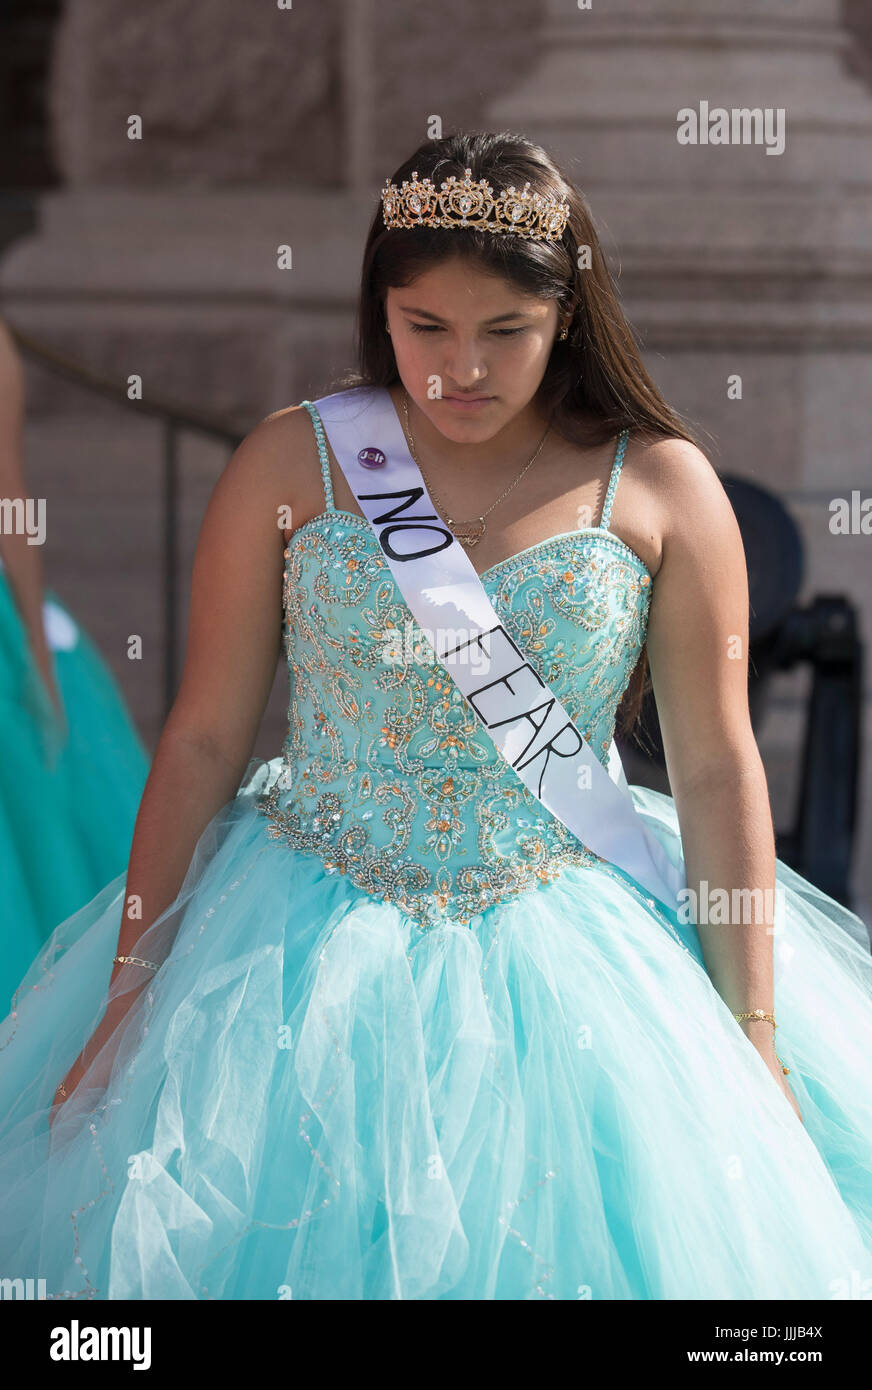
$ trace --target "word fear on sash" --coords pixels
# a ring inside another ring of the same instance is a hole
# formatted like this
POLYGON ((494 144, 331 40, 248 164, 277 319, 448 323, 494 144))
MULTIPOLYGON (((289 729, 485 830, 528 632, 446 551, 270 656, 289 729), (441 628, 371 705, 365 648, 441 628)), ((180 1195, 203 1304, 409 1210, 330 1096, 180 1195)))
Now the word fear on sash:
MULTIPOLYGON (((468 640, 440 650, 433 642, 438 658, 445 665, 488 732, 504 730, 502 741, 506 746, 527 740, 520 749, 513 745, 507 755, 513 768, 519 773, 541 758, 535 795, 542 801, 545 775, 551 756, 564 760, 574 759, 585 750, 584 742, 534 668, 527 661, 504 626, 500 623, 471 635, 468 640), (489 677, 485 683, 475 684, 469 658, 473 649, 481 655, 489 677), (514 738, 508 728, 515 725, 514 738)), ((401 499, 386 511, 370 518, 382 550, 395 562, 406 563, 425 558, 451 545, 455 539, 434 514, 397 520, 399 514, 423 499, 423 488, 414 486, 403 490, 359 494, 361 500, 382 501, 401 499), (405 552, 396 550, 390 538, 396 532, 425 531, 436 538, 432 545, 405 552)))
POLYGON ((357 388, 310 403, 319 430, 323 427, 339 463, 415 620, 442 633, 431 645, 438 660, 502 758, 540 803, 595 855, 624 872, 656 900, 674 909, 677 890, 687 882, 682 862, 675 862, 636 808, 613 741, 607 767, 598 758, 559 699, 506 630, 470 560, 457 539, 439 517, 408 444, 389 392, 384 388, 357 388), (383 470, 379 491, 360 492, 364 470, 368 487, 375 467, 383 470))

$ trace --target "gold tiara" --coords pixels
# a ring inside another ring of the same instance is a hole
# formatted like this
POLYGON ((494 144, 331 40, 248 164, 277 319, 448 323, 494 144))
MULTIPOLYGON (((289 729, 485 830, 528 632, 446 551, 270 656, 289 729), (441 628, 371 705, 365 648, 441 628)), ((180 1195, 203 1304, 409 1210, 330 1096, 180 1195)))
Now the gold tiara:
POLYGON ((399 188, 387 179, 382 191, 383 219, 387 228, 406 228, 420 225, 442 227, 469 227, 494 233, 509 233, 533 239, 557 240, 563 234, 570 212, 569 200, 529 191, 529 181, 520 192, 513 186, 504 190, 495 198, 490 184, 485 180, 473 181, 468 167, 462 180, 453 175, 443 181, 439 191, 429 178, 418 179, 417 171, 413 171, 411 180, 405 180, 399 188))

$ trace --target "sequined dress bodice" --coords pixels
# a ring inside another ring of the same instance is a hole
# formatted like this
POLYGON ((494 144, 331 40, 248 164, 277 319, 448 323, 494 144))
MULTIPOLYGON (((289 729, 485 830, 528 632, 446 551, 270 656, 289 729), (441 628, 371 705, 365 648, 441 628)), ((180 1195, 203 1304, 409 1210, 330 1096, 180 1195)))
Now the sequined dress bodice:
MULTIPOLYGON (((283 638, 290 676, 288 725, 279 774, 258 800, 258 809, 269 818, 271 835, 322 859, 327 872, 344 874, 370 894, 396 903, 422 928, 449 917, 464 923, 493 904, 549 881, 567 864, 603 863, 539 802, 502 758, 415 622, 365 517, 335 507, 323 427, 313 404, 306 402, 318 439, 327 508, 293 532, 285 550, 283 638)), ((647 566, 607 528, 627 438, 620 436, 599 526, 558 534, 484 570, 480 580, 507 631, 557 696, 603 763, 607 765, 618 706, 646 637, 652 582, 647 566)))

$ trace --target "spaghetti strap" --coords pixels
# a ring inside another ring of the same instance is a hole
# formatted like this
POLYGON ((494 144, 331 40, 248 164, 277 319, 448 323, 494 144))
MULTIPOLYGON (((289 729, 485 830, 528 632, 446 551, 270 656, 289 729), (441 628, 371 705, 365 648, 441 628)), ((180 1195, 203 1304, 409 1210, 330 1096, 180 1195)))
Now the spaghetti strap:
POLYGON ((608 530, 614 499, 625 451, 629 436, 629 429, 624 429, 620 434, 616 452, 605 497, 599 529, 608 530))
POLYGON ((301 404, 307 409, 313 424, 318 446, 325 499, 325 510, 330 511, 335 509, 326 436, 320 416, 316 407, 310 400, 304 400, 301 404))

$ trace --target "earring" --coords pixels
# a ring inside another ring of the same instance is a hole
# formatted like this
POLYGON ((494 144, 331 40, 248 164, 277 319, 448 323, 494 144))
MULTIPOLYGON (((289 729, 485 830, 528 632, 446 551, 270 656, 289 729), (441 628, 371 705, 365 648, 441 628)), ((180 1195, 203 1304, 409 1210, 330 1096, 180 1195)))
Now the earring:
POLYGON ((568 339, 568 326, 564 326, 557 338, 562 341, 568 339))

